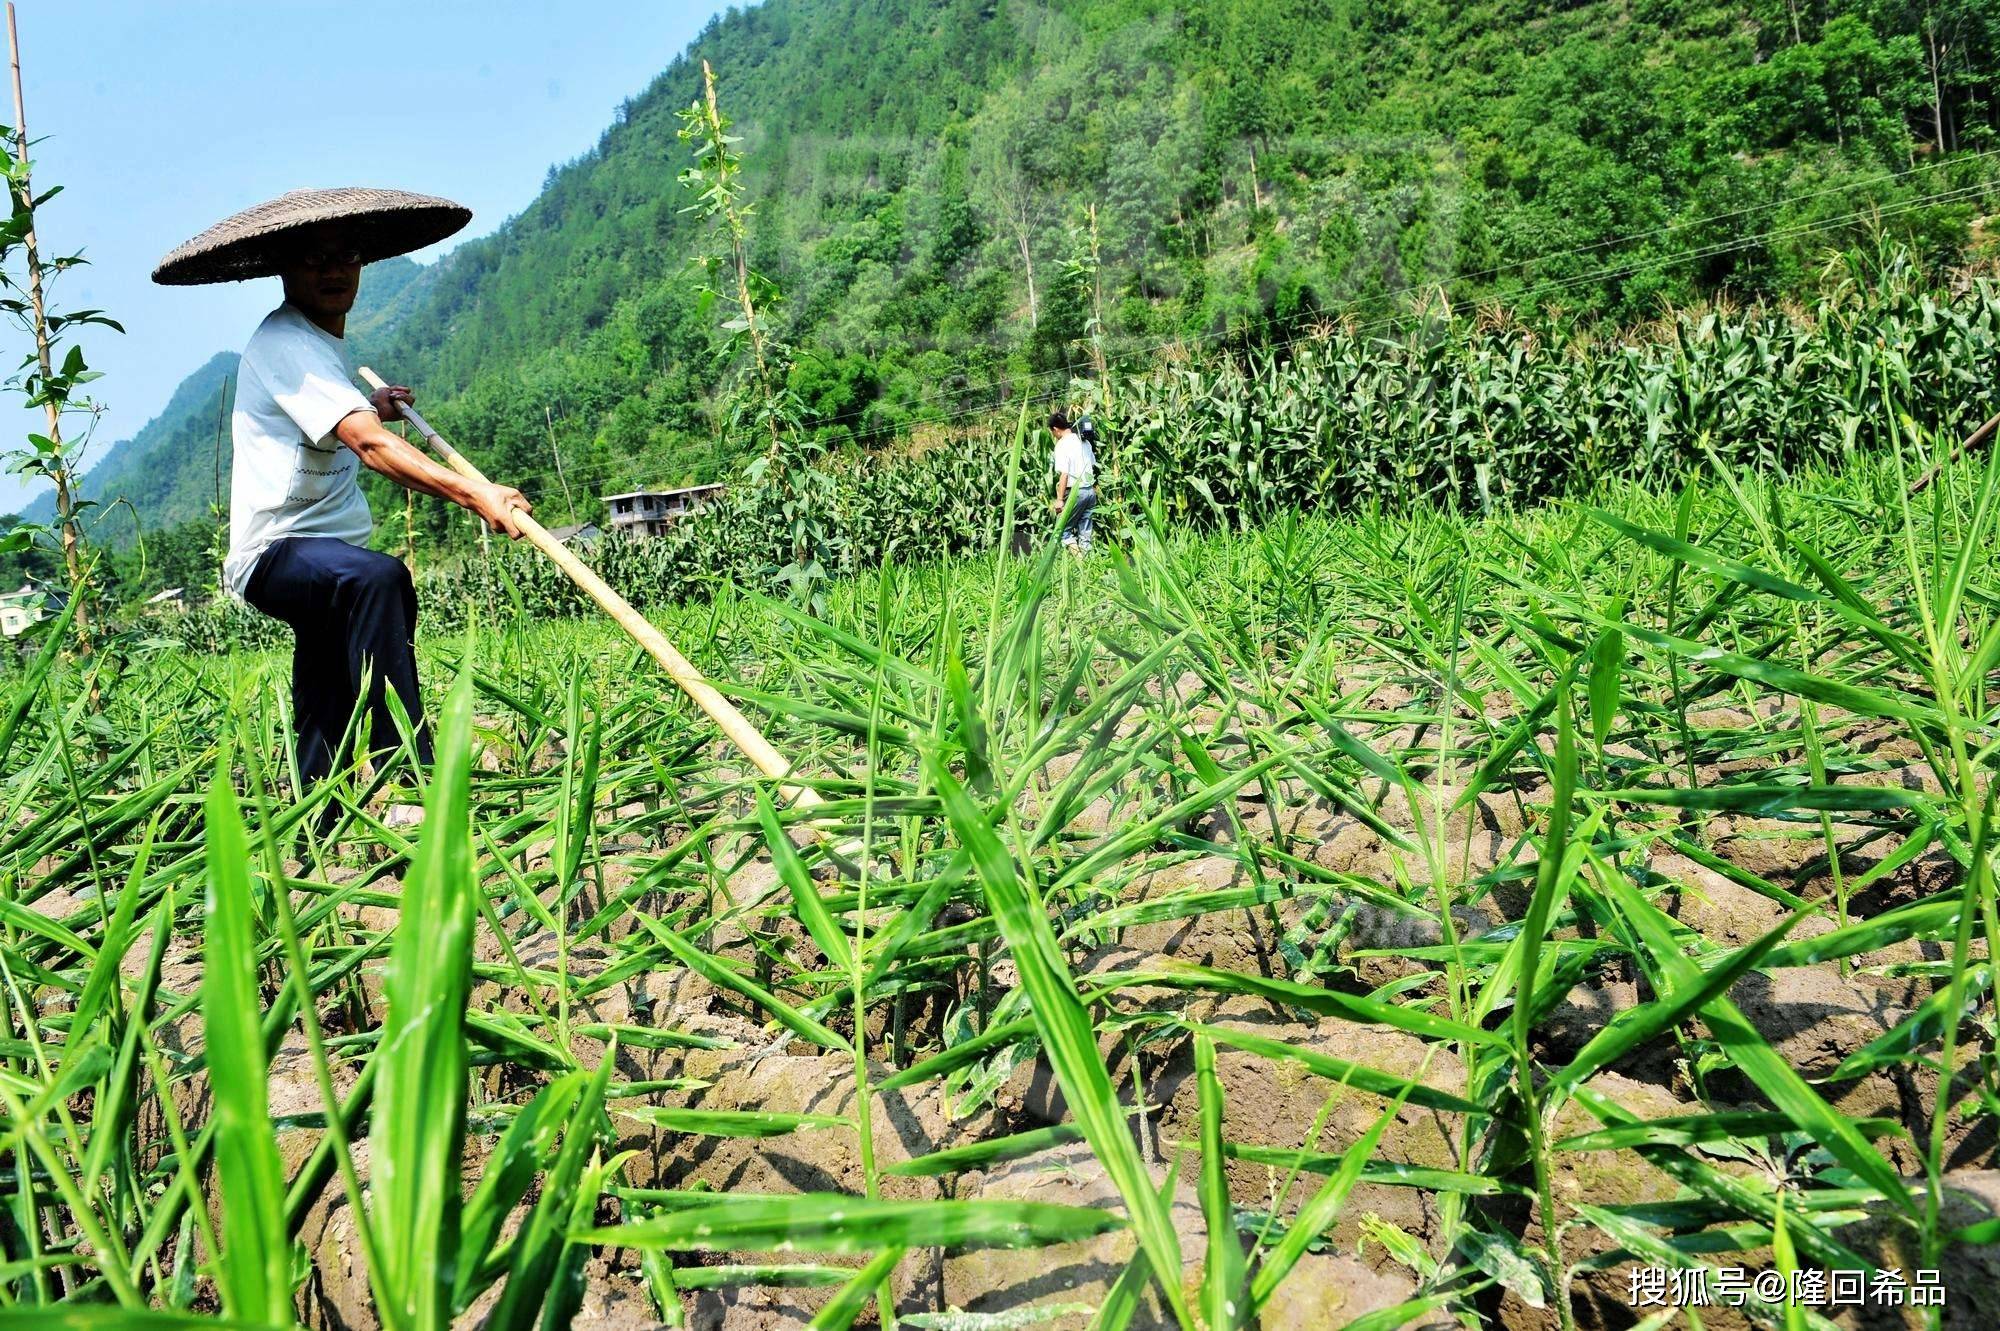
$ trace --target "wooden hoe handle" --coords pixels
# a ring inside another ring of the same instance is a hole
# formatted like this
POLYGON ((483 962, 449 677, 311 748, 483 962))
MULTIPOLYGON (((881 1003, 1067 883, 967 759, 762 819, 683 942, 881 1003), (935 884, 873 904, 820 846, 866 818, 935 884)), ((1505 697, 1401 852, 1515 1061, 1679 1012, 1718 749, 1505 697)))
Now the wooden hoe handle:
POLYGON ((1949 463, 1954 463, 1967 452, 1983 443, 2000 425, 2000 414, 1996 414, 1985 422, 1955 448, 1948 459, 1936 463, 1919 478, 1911 488, 1911 494, 1922 493, 1949 463))
MULTIPOLYGON (((823 802, 812 789, 789 782, 793 768, 762 733, 722 694, 652 624, 533 517, 523 512, 516 518, 526 540, 542 552, 646 650, 684 692, 719 726, 730 741, 766 776, 784 784, 783 789, 794 806, 810 808, 823 802)), ((469 480, 485 484, 489 479, 425 421, 410 403, 400 403, 402 413, 450 469, 469 480)), ((365 365, 358 373, 372 388, 381 389, 388 385, 365 365)))

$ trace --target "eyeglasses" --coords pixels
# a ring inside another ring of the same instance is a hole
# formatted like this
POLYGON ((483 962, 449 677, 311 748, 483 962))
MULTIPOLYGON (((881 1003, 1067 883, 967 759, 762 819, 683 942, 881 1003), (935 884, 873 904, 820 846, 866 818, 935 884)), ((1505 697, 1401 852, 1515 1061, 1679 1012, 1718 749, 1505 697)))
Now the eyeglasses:
POLYGON ((300 266, 313 269, 324 269, 360 264, 362 257, 360 251, 352 246, 319 250, 303 255, 297 261, 300 266))

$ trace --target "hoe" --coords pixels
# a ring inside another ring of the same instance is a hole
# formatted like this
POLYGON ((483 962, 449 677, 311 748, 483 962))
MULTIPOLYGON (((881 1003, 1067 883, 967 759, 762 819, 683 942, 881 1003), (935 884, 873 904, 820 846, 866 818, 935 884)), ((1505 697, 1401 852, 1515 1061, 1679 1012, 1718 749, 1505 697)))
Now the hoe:
MULTIPOLYGON (((732 743, 765 775, 776 780, 794 807, 808 810, 823 802, 814 790, 789 780, 793 768, 764 735, 675 648, 658 629, 533 517, 522 513, 517 519, 527 541, 551 560, 653 657, 671 679, 716 723, 732 743)), ((484 483, 488 480, 478 468, 438 433, 410 403, 401 403, 402 413, 449 468, 470 480, 484 483)), ((358 373, 372 388, 388 386, 372 369, 363 366, 358 373)), ((846 859, 849 847, 839 847, 835 854, 846 859)))

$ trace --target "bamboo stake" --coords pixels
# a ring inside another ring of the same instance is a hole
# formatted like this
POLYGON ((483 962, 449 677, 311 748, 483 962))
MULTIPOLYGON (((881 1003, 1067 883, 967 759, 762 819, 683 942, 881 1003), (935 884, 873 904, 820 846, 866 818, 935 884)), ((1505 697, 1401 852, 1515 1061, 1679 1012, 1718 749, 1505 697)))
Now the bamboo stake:
MULTIPOLYGON (((523 513, 516 518, 526 540, 545 555, 649 653, 683 691, 720 727, 729 740, 765 775, 777 781, 795 807, 812 808, 823 802, 814 790, 790 781, 793 768, 760 731, 722 694, 646 618, 531 516, 523 513)), ((431 427, 410 403, 401 403, 402 413, 449 468, 470 481, 490 483, 483 473, 431 427)), ((374 389, 388 385, 365 365, 358 373, 374 389)))

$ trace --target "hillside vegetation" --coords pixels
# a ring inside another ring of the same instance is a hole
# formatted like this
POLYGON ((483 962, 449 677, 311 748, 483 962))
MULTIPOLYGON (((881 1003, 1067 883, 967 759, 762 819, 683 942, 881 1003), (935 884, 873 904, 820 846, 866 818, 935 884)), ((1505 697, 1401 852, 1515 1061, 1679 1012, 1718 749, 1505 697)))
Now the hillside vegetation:
POLYGON ((776 0, 719 21, 516 221, 457 253, 382 346, 400 376, 450 395, 441 417, 510 477, 551 484, 550 416, 571 482, 674 484, 724 475, 741 443, 722 430, 715 326, 686 263, 703 246, 674 177, 688 160, 674 114, 699 95, 700 59, 712 62, 752 171, 751 261, 784 295, 773 306, 807 429, 870 443, 911 424, 991 407, 1010 389, 1055 389, 1089 362, 1093 315, 1109 352, 1137 362, 1172 340, 1280 341, 1333 311, 1376 319, 1441 283, 1458 299, 1561 306, 1625 322, 1709 292, 1772 300, 1809 288, 1827 249, 1863 234, 1865 209, 1934 264, 1962 257, 1977 201, 1951 192, 1986 173, 1984 159, 1940 166, 1937 154, 1990 144, 1991 33, 1968 13, 1941 137, 1931 130, 1930 68, 1915 12, 1879 6, 1628 4, 1353 5, 1306 0, 1160 5, 1111 0, 1037 6, 958 0, 776 0))
MULTIPOLYGON (((1595 339, 1571 321, 1547 317, 1496 325, 1485 318, 1436 316, 1393 341, 1338 327, 1284 349, 1250 351, 1232 363, 1170 368, 1127 380, 1100 418, 1106 437, 1098 453, 1098 528, 1123 545, 1154 508, 1176 527, 1258 529, 1302 512, 1354 510, 1492 514, 1580 494, 1624 478, 1661 492, 1688 481, 1858 465, 1890 445, 1904 413, 1946 439, 1961 439, 2000 407, 2000 285, 1989 281, 1943 305, 1904 261, 1880 267, 1858 264, 1818 298, 1786 314, 1693 308, 1643 327, 1641 340, 1595 339)), ((769 476, 742 482, 659 538, 606 540, 592 548, 591 563, 633 601, 660 609, 756 588, 774 595, 815 596, 820 579, 970 555, 1056 535, 1042 487, 1053 443, 1036 420, 1022 437, 1019 475, 1012 468, 1020 409, 931 447, 833 464, 818 479, 804 569, 798 565, 796 501, 769 476)), ((518 546, 477 559, 420 561, 419 589, 433 633, 461 630, 470 608, 510 603, 536 616, 594 613, 590 604, 549 560, 518 546)), ((188 616, 182 631, 192 647, 242 639, 243 614, 188 616)))
MULTIPOLYGON (((727 426, 732 372, 694 257, 704 243, 677 177, 690 159, 675 116, 699 94, 701 59, 712 62, 749 163, 751 253, 805 429, 832 444, 875 444, 914 426, 955 427, 1021 391, 1057 391, 1098 357, 1140 366, 1183 348, 1285 343, 1328 316, 1391 319, 1428 293, 1627 323, 1701 296, 1776 302, 1813 288, 1828 250, 1887 233, 1934 274, 1977 255, 1976 226, 1995 143, 1995 19, 1983 5, 1578 3, 1556 11, 1521 3, 1356 5, 1327 0, 1015 3, 999 0, 775 0, 719 19, 518 217, 431 267, 376 265, 353 336, 365 359, 424 392, 434 420, 539 499, 559 494, 555 453, 587 517, 596 492, 734 476, 747 443, 727 426)), ((161 525, 201 515, 168 497, 206 492, 186 450, 148 456, 145 516, 161 525)), ((418 512, 423 540, 463 540, 464 524, 428 502, 418 512)))

